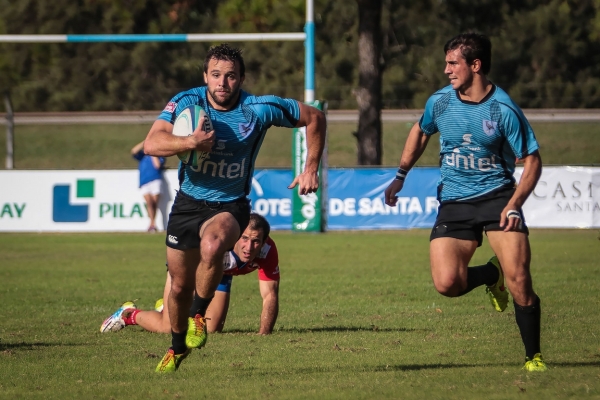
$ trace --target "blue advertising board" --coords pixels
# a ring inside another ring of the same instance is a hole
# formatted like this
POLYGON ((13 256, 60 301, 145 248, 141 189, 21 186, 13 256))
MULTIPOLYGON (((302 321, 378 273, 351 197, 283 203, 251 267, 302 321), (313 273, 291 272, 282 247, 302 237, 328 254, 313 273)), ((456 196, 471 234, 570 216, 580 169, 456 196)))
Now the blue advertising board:
MULTIPOLYGON (((352 169, 328 169, 328 192, 326 197, 328 202, 327 230, 397 229, 422 228, 432 228, 437 214, 438 203, 436 198, 437 184, 439 177, 439 168, 415 168, 410 171, 403 189, 399 194, 397 207, 390 207, 384 204, 384 191, 395 174, 396 168, 356 168, 352 169)), ((292 170, 272 170, 264 169, 255 171, 250 197, 252 201, 253 210, 266 217, 274 230, 290 230, 292 222, 291 191, 286 187, 292 182, 292 170)))

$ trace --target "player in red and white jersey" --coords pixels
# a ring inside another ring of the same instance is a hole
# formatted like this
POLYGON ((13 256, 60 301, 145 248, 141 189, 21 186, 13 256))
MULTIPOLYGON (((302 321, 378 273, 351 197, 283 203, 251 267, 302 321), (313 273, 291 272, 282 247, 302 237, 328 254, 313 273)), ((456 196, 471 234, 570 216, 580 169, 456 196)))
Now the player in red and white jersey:
MULTIPOLYGON (((249 225, 236 243, 233 250, 225 254, 223 265, 223 278, 206 312, 207 328, 208 332, 221 332, 224 326, 228 310, 233 276, 244 275, 258 271, 259 287, 263 303, 258 334, 271 334, 276 321, 279 307, 278 296, 280 276, 278 254, 275 242, 269 237, 270 226, 266 219, 258 214, 251 213, 249 225)), ((167 307, 171 286, 171 279, 168 272, 163 294, 164 304, 151 311, 138 310, 133 302, 126 302, 113 314, 105 320, 100 328, 101 332, 118 331, 129 325, 138 325, 151 332, 170 333, 171 329, 167 307)))

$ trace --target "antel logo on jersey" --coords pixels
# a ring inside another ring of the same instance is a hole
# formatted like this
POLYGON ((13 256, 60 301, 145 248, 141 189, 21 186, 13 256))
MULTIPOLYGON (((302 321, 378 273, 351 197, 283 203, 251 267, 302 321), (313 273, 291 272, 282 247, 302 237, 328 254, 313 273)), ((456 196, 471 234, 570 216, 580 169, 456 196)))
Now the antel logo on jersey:
POLYGON ((471 144, 471 140, 472 134, 471 134, 468 133, 463 135, 463 143, 462 141, 461 145, 469 145, 471 144))
POLYGON ((476 169, 480 171, 488 171, 494 168, 500 168, 495 163, 495 157, 493 154, 490 159, 489 157, 479 158, 475 158, 474 154, 465 155, 461 154, 459 148, 455 148, 450 155, 446 154, 444 157, 444 161, 446 165, 453 167, 459 168, 463 168, 467 170, 472 169, 476 169))
POLYGON ((246 172, 245 167, 246 158, 243 158, 240 163, 228 163, 222 158, 218 163, 207 159, 198 160, 198 167, 190 167, 194 172, 198 172, 204 174, 208 174, 213 177, 217 177, 229 179, 243 178, 246 172))
MULTIPOLYGON (((70 191, 71 185, 64 185, 58 184, 54 186, 53 193, 53 222, 84 222, 88 221, 89 215, 89 205, 85 204, 81 205, 74 205, 70 203, 70 191)), ((76 198, 94 198, 94 179, 78 179, 76 182, 76 198)))

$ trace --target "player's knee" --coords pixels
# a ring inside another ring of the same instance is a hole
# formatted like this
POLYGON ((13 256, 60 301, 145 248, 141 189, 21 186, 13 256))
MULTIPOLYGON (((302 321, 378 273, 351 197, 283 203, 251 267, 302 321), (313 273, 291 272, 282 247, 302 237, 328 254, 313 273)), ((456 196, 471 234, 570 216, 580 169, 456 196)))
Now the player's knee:
POLYGON ((212 265, 213 261, 218 261, 222 258, 224 253, 228 250, 228 247, 224 240, 217 238, 212 238, 207 240, 202 239, 202 260, 208 260, 212 265))
POLYGON ((519 289, 521 291, 527 290, 531 285, 531 277, 529 273, 524 271, 523 273, 514 274, 508 275, 510 276, 505 276, 506 283, 509 288, 519 289))
POLYGON ((194 289, 194 282, 189 282, 190 280, 186 281, 182 281, 180 282, 176 281, 172 281, 171 288, 171 296, 177 299, 183 298, 190 297, 190 293, 193 293, 194 289))
POLYGON ((434 286, 438 293, 447 297, 456 297, 460 295, 464 290, 464 289, 459 281, 450 277, 439 278, 434 280, 434 286))

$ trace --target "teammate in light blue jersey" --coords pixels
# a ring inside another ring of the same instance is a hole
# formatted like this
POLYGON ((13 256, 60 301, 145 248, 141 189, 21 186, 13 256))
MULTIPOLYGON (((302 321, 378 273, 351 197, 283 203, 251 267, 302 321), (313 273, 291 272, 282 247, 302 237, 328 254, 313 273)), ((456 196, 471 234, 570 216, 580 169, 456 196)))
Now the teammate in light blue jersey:
POLYGON ((430 260, 433 282, 439 293, 449 297, 461 296, 482 285, 486 285, 486 291, 493 306, 498 311, 503 312, 508 304, 508 293, 504 285, 504 276, 513 299, 516 319, 525 348, 525 369, 529 371, 543 371, 547 368, 540 351, 540 325, 541 315, 540 300, 533 289, 530 271, 530 249, 527 229, 522 211, 522 205, 533 190, 541 174, 542 163, 534 133, 522 112, 506 93, 487 79, 491 64, 491 42, 486 36, 475 34, 462 34, 448 41, 445 46, 446 64, 445 72, 451 84, 433 94, 428 100, 422 118, 411 129, 404 148, 396 176, 385 191, 385 203, 393 207, 409 171, 424 151, 431 136, 440 132, 440 161, 441 177, 438 188, 439 211, 430 239, 430 260), (467 267, 477 247, 482 244, 484 231, 495 254, 486 265, 467 267), (515 187, 514 170, 517 158, 523 160, 524 170, 519 185, 515 187))
POLYGON ((290 185, 290 190, 298 185, 298 194, 303 195, 315 192, 319 185, 318 168, 325 142, 326 122, 323 112, 292 99, 285 99, 274 96, 253 96, 240 89, 245 77, 245 69, 241 51, 226 45, 211 47, 204 61, 204 78, 207 86, 192 89, 178 94, 172 98, 148 133, 144 147, 146 154, 165 157, 192 150, 209 153, 195 166, 179 165, 180 189, 175 198, 167 226, 167 261, 171 278, 171 287, 168 304, 172 335, 172 345, 157 367, 156 372, 174 372, 193 348, 203 347, 207 339, 205 314, 223 275, 223 257, 226 251, 232 249, 247 225, 250 217, 249 192, 255 160, 267 129, 272 126, 295 127, 306 127, 307 143, 307 157, 305 169, 290 185), (174 122, 178 114, 189 105, 200 105, 207 113, 213 127, 213 131, 205 132, 203 120, 190 137, 179 137, 172 134, 174 122), (195 288, 197 296, 191 296, 195 288))
POLYGON ((462 99, 452 85, 446 87, 433 94, 427 102, 419 124, 426 137, 440 132, 440 160, 441 178, 439 182, 439 201, 456 200, 463 200, 480 196, 499 188, 514 186, 515 181, 513 175, 517 158, 521 159, 537 151, 539 147, 531 127, 520 109, 501 88, 491 84, 491 89, 480 102, 475 102, 462 99))

